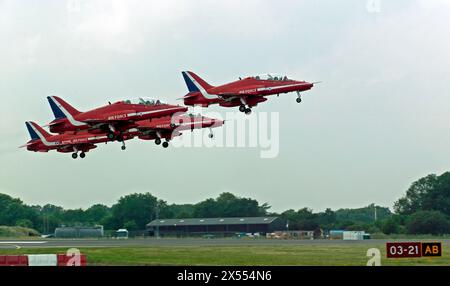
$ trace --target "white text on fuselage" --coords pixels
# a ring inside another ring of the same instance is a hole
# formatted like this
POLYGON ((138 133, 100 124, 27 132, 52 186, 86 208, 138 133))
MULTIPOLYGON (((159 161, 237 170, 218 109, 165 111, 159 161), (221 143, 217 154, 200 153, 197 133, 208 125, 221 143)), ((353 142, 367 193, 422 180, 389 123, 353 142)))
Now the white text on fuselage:
POLYGON ((256 93, 257 91, 257 89, 250 89, 246 90, 243 90, 239 91, 239 94, 245 94, 256 93))
POLYGON ((78 139, 66 140, 62 141, 62 145, 70 144, 74 144, 85 143, 87 142, 86 138, 82 138, 84 139, 78 139))
POLYGON ((121 115, 116 115, 110 116, 109 115, 108 120, 118 120, 127 118, 127 114, 119 114, 121 115))

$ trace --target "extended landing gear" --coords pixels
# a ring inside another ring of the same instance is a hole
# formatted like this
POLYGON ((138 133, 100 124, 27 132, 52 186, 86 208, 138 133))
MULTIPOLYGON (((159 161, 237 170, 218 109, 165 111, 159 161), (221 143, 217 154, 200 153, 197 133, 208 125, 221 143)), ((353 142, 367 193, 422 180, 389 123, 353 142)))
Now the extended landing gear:
POLYGON ((121 150, 126 150, 125 142, 123 140, 122 143, 121 150))
POLYGON ((300 92, 297 91, 297 96, 298 96, 296 100, 297 103, 301 103, 302 101, 300 92))
POLYGON ((169 144, 169 140, 167 138, 166 141, 162 142, 161 138, 156 138, 155 140, 155 144, 157 145, 161 145, 161 143, 163 148, 168 148, 169 144))
POLYGON ((211 128, 210 129, 210 134, 209 132, 208 136, 211 140, 214 136, 214 135, 211 128))
MULTIPOLYGON (((77 159, 78 158, 78 154, 79 153, 76 152, 72 153, 72 157, 73 159, 77 159)), ((83 152, 81 152, 79 156, 81 159, 82 157, 82 159, 86 157, 86 154, 83 152)))
POLYGON ((248 115, 251 114, 252 111, 251 108, 247 107, 243 104, 241 106, 240 104, 239 111, 242 112, 243 112, 248 115))

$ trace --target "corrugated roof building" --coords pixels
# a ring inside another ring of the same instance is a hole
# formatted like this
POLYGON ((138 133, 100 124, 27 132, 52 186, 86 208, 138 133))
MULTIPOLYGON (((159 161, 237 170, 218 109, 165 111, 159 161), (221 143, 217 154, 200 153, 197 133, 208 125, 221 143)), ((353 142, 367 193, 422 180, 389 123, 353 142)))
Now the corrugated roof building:
POLYGON ((234 218, 200 218, 178 219, 160 219, 154 220, 147 225, 147 228, 150 234, 164 236, 187 236, 210 235, 225 236, 234 235, 238 233, 258 233, 263 235, 274 231, 283 229, 283 224, 279 218, 275 217, 236 217, 234 218))

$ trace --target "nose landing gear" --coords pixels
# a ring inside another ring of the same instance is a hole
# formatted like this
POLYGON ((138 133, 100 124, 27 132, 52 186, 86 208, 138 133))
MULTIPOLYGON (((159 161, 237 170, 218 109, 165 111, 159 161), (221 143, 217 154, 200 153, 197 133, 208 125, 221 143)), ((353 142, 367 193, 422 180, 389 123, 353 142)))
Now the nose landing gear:
POLYGON ((302 99, 301 100, 301 95, 299 91, 297 91, 297 96, 298 96, 296 100, 297 103, 301 103, 302 99))
POLYGON ((213 133, 211 128, 209 128, 210 132, 208 135, 208 137, 212 139, 214 137, 214 133, 213 133))

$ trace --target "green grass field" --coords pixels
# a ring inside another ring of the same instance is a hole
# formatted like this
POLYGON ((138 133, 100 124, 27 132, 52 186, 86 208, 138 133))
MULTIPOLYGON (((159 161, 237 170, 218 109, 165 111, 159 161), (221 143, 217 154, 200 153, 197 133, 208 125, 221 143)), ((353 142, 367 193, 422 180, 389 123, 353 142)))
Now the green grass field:
MULTIPOLYGON (((376 247, 380 249, 382 257, 381 263, 385 266, 404 265, 450 265, 449 245, 443 245, 443 257, 435 258, 393 259, 386 259, 385 244, 370 244, 366 245, 358 244, 328 244, 326 245, 269 246, 218 246, 168 247, 164 246, 152 247, 132 247, 124 248, 120 247, 100 248, 80 248, 81 253, 88 255, 88 265, 215 265, 262 266, 266 265, 325 266, 344 266, 348 265, 365 266, 369 258, 365 255, 368 248, 376 247)), ((66 249, 57 248, 29 249, 0 249, 0 255, 11 254, 36 254, 65 253, 66 249)))

